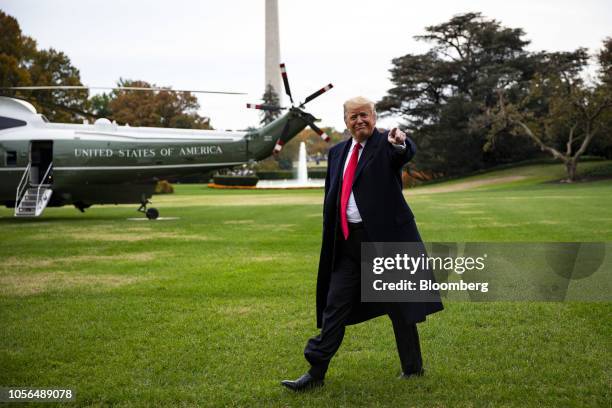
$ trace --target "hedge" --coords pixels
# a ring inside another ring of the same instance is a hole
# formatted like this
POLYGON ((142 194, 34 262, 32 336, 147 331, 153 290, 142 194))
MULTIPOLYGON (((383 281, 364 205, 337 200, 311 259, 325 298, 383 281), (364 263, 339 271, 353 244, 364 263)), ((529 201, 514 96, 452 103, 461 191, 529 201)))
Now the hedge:
MULTIPOLYGON (((278 170, 276 171, 257 171, 256 173, 260 180, 274 180, 293 179, 297 178, 297 172, 292 170, 278 170)), ((308 178, 313 179, 324 179, 326 176, 326 169, 308 169, 308 178)))

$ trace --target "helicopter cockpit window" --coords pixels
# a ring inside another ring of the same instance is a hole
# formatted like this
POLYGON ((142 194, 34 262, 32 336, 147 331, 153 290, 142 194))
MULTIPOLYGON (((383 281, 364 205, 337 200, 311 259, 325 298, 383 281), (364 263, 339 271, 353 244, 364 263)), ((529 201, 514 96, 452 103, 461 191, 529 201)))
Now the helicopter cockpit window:
POLYGON ((16 127, 23 126, 25 126, 27 122, 20 120, 6 117, 0 116, 0 130, 16 127))

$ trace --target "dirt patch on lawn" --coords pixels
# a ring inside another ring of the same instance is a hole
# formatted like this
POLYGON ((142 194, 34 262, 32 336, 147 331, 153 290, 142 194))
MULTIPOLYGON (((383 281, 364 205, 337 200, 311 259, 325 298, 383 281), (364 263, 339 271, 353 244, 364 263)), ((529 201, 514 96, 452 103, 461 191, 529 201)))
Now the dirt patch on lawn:
POLYGON ((27 259, 15 257, 10 257, 5 259, 4 259, 0 265, 0 271, 5 270, 10 270, 15 268, 30 267, 37 268, 48 267, 53 265, 55 261, 54 259, 40 258, 42 259, 27 259))
POLYGON ((249 262, 265 262, 281 260, 282 259, 286 257, 278 256, 269 256, 263 255, 261 256, 250 256, 245 259, 249 262))
POLYGON ((269 306, 257 300, 253 299, 251 301, 247 300, 237 304, 236 303, 219 305, 215 310, 215 312, 223 316, 231 317, 235 317, 246 316, 259 313, 259 314, 264 313, 269 309, 269 306))
MULTIPOLYGON (((186 240, 207 241, 212 239, 210 237, 203 235, 187 235, 174 232, 144 232, 140 233, 119 231, 115 232, 101 232, 69 232, 57 235, 62 238, 76 241, 87 240, 85 241, 126 242, 134 242, 158 239, 171 239, 186 240)), ((41 235, 33 235, 30 239, 45 240, 49 238, 48 235, 41 235)))
POLYGON ((123 261, 146 262, 151 261, 161 255, 158 253, 129 253, 131 254, 113 255, 80 255, 69 257, 58 258, 56 261, 59 262, 79 262, 102 261, 123 261))
POLYGON ((425 186, 408 190, 408 194, 411 195, 430 194, 452 192, 463 191, 489 185, 507 183, 525 179, 527 176, 516 175, 514 176, 508 176, 491 178, 480 180, 467 181, 443 186, 433 186, 429 187, 425 186))
POLYGON ((481 203, 473 202, 450 202, 446 203, 437 203, 436 206, 441 207, 450 207, 463 208, 477 206, 481 205, 481 203))
POLYGON ((241 316, 250 314, 256 311, 253 306, 235 305, 229 305, 225 306, 221 306, 218 310, 219 314, 226 316, 241 316))
POLYGON ((12 296, 28 296, 54 290, 70 289, 76 287, 114 288, 123 286, 146 280, 146 278, 129 276, 111 275, 110 274, 100 275, 71 274, 64 272, 52 272, 48 273, 26 274, 16 274, 0 275, 0 294, 12 296))
POLYGON ((289 230, 294 228, 295 226, 296 228, 296 224, 270 224, 270 226, 272 229, 281 230, 289 230))
POLYGON ((10 257, 5 259, 0 265, 0 272, 6 272, 21 268, 47 268, 59 264, 71 264, 77 262, 116 262, 120 261, 139 262, 149 262, 164 254, 154 253, 128 253, 130 254, 112 255, 79 255, 67 257, 47 258, 28 258, 10 257))

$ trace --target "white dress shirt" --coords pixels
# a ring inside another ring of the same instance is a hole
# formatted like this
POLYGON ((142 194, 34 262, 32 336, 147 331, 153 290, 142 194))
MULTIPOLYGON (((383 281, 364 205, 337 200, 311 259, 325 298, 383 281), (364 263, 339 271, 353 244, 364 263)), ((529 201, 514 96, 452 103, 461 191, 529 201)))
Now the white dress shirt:
MULTIPOLYGON (((347 219, 349 223, 357 223, 362 221, 352 190, 351 191, 347 207, 347 219)), ((348 154, 344 164, 343 173, 343 178, 349 163, 353 150, 357 144, 356 140, 352 138, 352 143, 348 154)), ((361 143, 361 148, 358 153, 358 162, 364 150, 367 140, 361 143)))

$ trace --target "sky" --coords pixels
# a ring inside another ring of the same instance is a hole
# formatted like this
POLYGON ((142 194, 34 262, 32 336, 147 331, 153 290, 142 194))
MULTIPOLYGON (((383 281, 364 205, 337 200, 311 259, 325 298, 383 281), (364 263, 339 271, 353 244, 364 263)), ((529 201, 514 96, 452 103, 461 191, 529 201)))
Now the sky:
MULTIPOLYGON (((257 126, 260 119, 258 111, 246 109, 246 102, 260 102, 264 89, 265 26, 264 0, 134 0, 130 1, 108 0, 0 0, 0 9, 17 19, 23 32, 37 41, 39 48, 53 48, 65 52, 80 71, 82 83, 92 86, 114 86, 119 78, 144 80, 159 86, 170 86, 176 89, 217 90, 248 93, 244 96, 199 94, 200 114, 211 118, 212 126, 218 129, 244 129, 249 126, 257 126)), ((508 27, 524 29, 530 50, 569 51, 584 46, 594 52, 600 48, 604 38, 612 35, 612 2, 604 0, 512 0, 429 0, 425 1, 393 0, 279 0, 279 14, 281 59, 285 62, 294 99, 300 100, 330 82, 334 88, 307 105, 307 111, 321 119, 319 126, 332 126, 341 132, 344 128, 342 105, 347 98, 360 95, 379 101, 392 86, 389 71, 392 59, 408 54, 425 52, 429 46, 413 37, 424 33, 424 27, 441 23, 460 13, 478 11, 508 27)), ((397 124, 397 118, 379 120, 379 126, 389 127, 397 124)))

